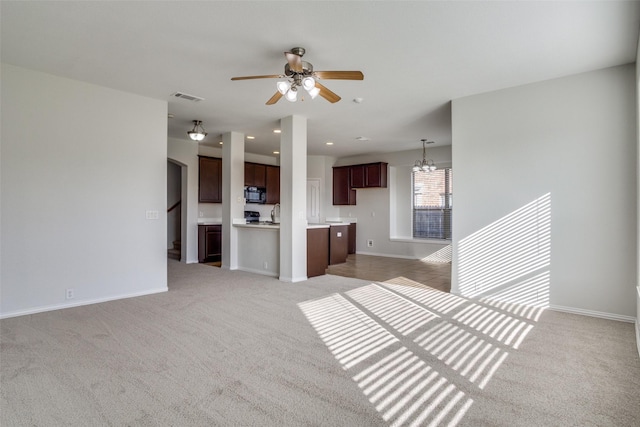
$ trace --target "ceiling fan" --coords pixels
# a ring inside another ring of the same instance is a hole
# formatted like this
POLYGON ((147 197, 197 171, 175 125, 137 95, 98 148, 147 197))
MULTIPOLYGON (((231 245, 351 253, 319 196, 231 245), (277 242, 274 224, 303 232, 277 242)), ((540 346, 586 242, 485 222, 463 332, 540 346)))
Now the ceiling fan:
POLYGON ((292 102, 296 102, 298 89, 302 87, 308 92, 312 99, 319 95, 332 103, 338 102, 341 98, 333 92, 320 83, 317 79, 363 80, 364 77, 362 71, 314 71, 312 64, 301 59, 305 53, 305 49, 301 47, 294 47, 288 52, 284 52, 287 62, 284 67, 284 74, 276 75, 266 75, 235 77, 231 78, 232 81, 253 79, 272 78, 287 79, 277 82, 277 91, 266 103, 266 105, 272 105, 279 101, 283 96, 288 100, 292 102))

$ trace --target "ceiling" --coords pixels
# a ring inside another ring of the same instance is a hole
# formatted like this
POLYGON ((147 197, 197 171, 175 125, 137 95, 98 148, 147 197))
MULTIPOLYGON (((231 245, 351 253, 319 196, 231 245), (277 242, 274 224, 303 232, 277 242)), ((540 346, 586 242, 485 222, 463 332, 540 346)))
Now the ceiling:
POLYGON ((185 140, 195 118, 202 120, 209 135, 201 144, 218 146, 222 132, 237 131, 256 138, 245 142, 247 152, 270 155, 279 147, 279 136, 273 133, 282 117, 300 115, 308 118, 308 154, 342 157, 356 154, 420 149, 422 137, 435 141, 437 145, 451 145, 451 99, 539 81, 634 62, 640 24, 640 2, 603 1, 542 2, 441 2, 355 1, 273 2, 269 1, 151 2, 17 2, 0 1, 2 62, 168 101, 168 136, 185 140), (291 103, 283 99, 271 107, 264 104, 275 92, 275 79, 231 81, 232 76, 281 74, 286 61, 283 53, 299 45, 307 50, 304 60, 311 62, 316 70, 362 70, 364 81, 322 80, 323 84, 343 98, 333 105, 320 97, 291 103), (170 97, 178 91, 206 99, 196 103, 170 97))

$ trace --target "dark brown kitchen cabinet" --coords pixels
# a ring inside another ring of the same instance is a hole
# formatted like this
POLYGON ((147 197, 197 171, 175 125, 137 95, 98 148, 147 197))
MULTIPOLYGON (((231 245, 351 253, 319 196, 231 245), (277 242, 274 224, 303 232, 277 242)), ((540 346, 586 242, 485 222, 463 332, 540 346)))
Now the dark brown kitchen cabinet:
POLYGON ((313 277, 325 274, 328 267, 329 251, 329 232, 330 228, 319 228, 307 229, 307 277, 313 277))
POLYGON ((351 187, 350 172, 350 166, 346 166, 342 167, 333 167, 333 205, 356 205, 356 191, 351 187))
POLYGON ((266 187, 266 165, 262 164, 253 163, 245 162, 245 186, 266 187))
POLYGON ((221 225, 198 225, 198 259, 200 263, 207 262, 215 262, 221 260, 222 238, 221 225))
POLYGON ((329 229, 330 230, 329 243, 329 264, 332 265, 346 262, 348 251, 348 235, 349 225, 331 225, 329 229))
POLYGON ((364 165, 355 165, 349 167, 350 179, 350 184, 352 188, 365 188, 365 178, 364 165))
POLYGON ((350 183, 352 188, 387 188, 387 163, 377 162, 377 163, 354 165, 350 166, 350 183))
POLYGON ((276 166, 267 165, 265 166, 266 172, 266 204, 274 204, 280 202, 280 167, 276 166))
POLYGON ((356 252, 356 223, 354 222, 355 223, 350 223, 348 227, 348 254, 355 254, 356 252))
POLYGON ((206 203, 222 203, 222 159, 218 158, 199 156, 199 202, 206 203))

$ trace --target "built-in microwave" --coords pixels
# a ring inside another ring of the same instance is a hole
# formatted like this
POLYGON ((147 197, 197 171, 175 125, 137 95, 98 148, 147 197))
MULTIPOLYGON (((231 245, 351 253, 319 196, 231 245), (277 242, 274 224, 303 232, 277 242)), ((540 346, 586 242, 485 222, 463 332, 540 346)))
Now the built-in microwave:
POLYGON ((246 203, 251 203, 266 204, 266 190, 264 187, 246 186, 244 190, 245 197, 246 203))

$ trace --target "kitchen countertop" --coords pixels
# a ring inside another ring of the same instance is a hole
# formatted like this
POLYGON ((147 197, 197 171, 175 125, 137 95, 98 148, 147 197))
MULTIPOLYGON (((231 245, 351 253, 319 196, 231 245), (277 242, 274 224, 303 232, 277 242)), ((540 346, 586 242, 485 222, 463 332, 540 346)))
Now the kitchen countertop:
POLYGON ((235 228, 236 227, 246 228, 261 229, 266 229, 279 230, 281 224, 277 224, 261 222, 259 223, 233 224, 235 228))
POLYGON ((329 228, 331 226, 328 224, 308 224, 307 229, 325 228, 329 228))
POLYGON ((222 219, 220 218, 198 218, 198 225, 222 225, 222 219))
MULTIPOLYGON (((264 222, 258 223, 236 224, 233 225, 236 227, 248 228, 259 229, 273 229, 280 230, 280 224, 276 224, 264 222)), ((325 223, 321 224, 308 224, 306 229, 324 228, 328 228, 332 225, 349 225, 346 223, 336 223, 332 224, 325 223)))

